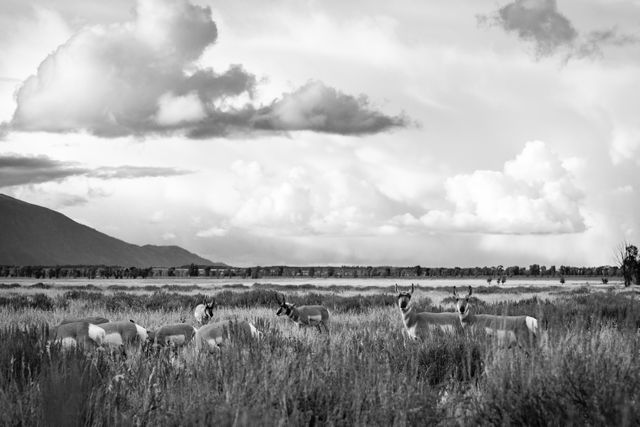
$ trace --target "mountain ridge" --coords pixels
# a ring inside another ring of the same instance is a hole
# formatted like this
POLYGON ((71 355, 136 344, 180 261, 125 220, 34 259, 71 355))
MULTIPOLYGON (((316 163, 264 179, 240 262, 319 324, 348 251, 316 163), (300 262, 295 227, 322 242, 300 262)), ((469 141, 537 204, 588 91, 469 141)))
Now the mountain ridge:
POLYGON ((0 265, 101 265, 147 267, 168 267, 195 264, 205 266, 222 266, 226 264, 213 262, 176 245, 164 246, 146 244, 141 246, 126 242, 79 223, 61 213, 51 209, 23 201, 0 193, 0 265))

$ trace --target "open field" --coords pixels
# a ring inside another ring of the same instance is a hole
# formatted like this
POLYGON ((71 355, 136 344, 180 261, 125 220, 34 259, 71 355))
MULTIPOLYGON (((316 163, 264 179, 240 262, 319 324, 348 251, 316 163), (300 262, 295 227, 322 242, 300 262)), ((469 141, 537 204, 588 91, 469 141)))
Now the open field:
MULTIPOLYGON (((295 293, 288 288, 268 285, 212 289, 114 289, 58 284, 29 287, 32 283, 0 288, 0 408, 1 424, 137 424, 182 425, 204 424, 239 425, 325 424, 340 425, 461 425, 496 424, 557 425, 638 425, 640 421, 640 305, 636 290, 607 287, 550 287, 533 285, 507 289, 489 287, 473 289, 478 312, 501 314, 528 314, 536 317, 549 338, 538 348, 506 348, 482 333, 434 334, 425 342, 406 341, 402 334, 402 323, 393 292, 385 286, 364 291, 308 288, 295 293), (149 329, 183 320, 193 322, 192 307, 215 293, 218 306, 213 320, 250 319, 266 336, 260 341, 234 341, 215 354, 197 353, 191 346, 176 352, 148 348, 128 350, 127 357, 107 352, 63 352, 55 344, 46 352, 47 325, 55 325, 64 317, 101 315, 114 320, 132 319, 149 329), (300 329, 275 315, 274 288, 285 293, 294 303, 324 303, 332 313, 330 336, 318 334, 315 329, 300 329)), ((415 296, 418 308, 432 311, 453 310, 449 290, 422 287, 415 296)))

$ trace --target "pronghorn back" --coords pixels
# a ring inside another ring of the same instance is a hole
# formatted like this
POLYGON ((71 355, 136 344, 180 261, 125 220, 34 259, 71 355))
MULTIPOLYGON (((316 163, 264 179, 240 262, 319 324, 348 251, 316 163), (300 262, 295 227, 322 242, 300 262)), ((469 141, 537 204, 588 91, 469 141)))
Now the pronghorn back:
POLYGON ((110 322, 109 321, 109 320, 103 317, 102 317, 94 316, 96 317, 74 318, 66 318, 61 321, 60 324, 61 325, 69 323, 85 322, 97 325, 110 322))
POLYGON ((211 351, 219 348, 225 342, 229 340, 236 339, 242 340, 260 338, 262 334, 251 322, 245 321, 235 321, 231 320, 218 322, 206 325, 200 328, 196 333, 196 343, 198 348, 204 347, 211 351))
POLYGON ((112 345, 131 345, 145 342, 148 338, 148 334, 146 329, 136 324, 132 321, 120 321, 116 322, 111 322, 98 325, 105 330, 105 343, 112 345))
POLYGON ((192 325, 185 323, 179 323, 162 326, 155 331, 149 334, 151 338, 152 342, 162 346, 167 345, 182 346, 188 344, 194 337, 197 330, 192 325))

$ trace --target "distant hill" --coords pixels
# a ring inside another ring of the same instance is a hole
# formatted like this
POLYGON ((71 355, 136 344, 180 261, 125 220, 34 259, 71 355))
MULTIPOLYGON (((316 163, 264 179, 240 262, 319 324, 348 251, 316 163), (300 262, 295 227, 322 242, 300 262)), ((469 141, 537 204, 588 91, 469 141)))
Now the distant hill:
POLYGON ((0 265, 110 265, 144 267, 164 267, 188 265, 192 263, 206 266, 225 265, 208 260, 177 246, 134 245, 112 237, 76 222, 62 214, 47 208, 27 203, 0 193, 0 265))

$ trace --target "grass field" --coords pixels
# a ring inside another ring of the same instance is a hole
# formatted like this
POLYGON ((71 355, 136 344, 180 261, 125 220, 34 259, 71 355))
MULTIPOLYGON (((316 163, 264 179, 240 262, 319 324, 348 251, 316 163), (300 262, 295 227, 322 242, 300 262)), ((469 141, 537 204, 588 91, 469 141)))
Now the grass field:
MULTIPOLYGON (((405 341, 394 296, 388 290, 341 293, 312 289, 288 294, 293 302, 327 304, 332 315, 330 336, 318 334, 315 329, 301 329, 275 314, 274 290, 268 286, 221 290, 217 295, 216 320, 235 318, 252 320, 265 336, 261 341, 234 341, 215 354, 198 353, 191 346, 178 351, 146 348, 129 350, 127 356, 105 352, 63 352, 54 344, 47 350, 48 325, 55 325, 64 317, 99 315, 115 320, 132 319, 149 329, 183 320, 192 322, 192 308, 205 297, 197 289, 184 292, 169 288, 143 291, 53 287, 47 289, 5 286, 0 293, 0 423, 7 425, 149 425, 428 425, 522 424, 527 425, 640 425, 640 305, 635 291, 576 289, 570 290, 524 288, 506 293, 490 288, 475 290, 477 310, 497 314, 528 314, 536 317, 549 338, 542 347, 530 349, 506 348, 480 333, 434 334, 423 342, 405 341)), ((420 290, 417 305, 424 310, 453 310, 445 290, 420 290)))

